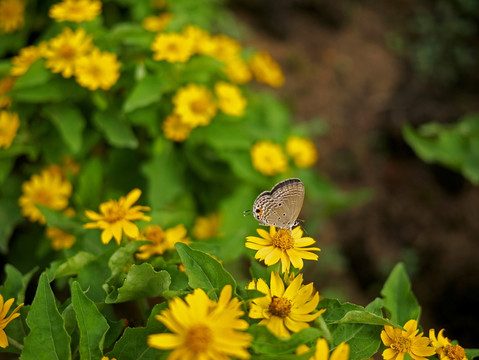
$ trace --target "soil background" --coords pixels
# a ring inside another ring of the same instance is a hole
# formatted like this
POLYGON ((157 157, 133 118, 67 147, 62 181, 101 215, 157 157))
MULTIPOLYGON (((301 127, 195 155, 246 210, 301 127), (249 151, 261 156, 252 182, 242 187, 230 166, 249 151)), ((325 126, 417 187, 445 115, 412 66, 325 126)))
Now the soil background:
POLYGON ((326 276, 313 271, 308 273, 309 280, 314 280, 319 288, 334 286, 345 292, 350 302, 365 305, 377 297, 392 265, 399 261, 404 261, 412 281, 412 287, 422 308, 421 323, 424 330, 445 328, 447 337, 459 340, 462 347, 479 347, 479 190, 458 174, 437 165, 429 165, 418 159, 402 138, 401 127, 406 123, 417 125, 428 121, 453 122, 466 113, 479 110, 478 97, 457 98, 455 91, 444 91, 419 81, 406 60, 388 48, 388 36, 401 30, 401 24, 415 4, 411 1, 374 2, 370 1, 356 2, 268 0, 235 0, 230 6, 236 16, 252 30, 246 42, 250 46, 268 51, 282 66, 287 81, 277 94, 292 107, 296 121, 311 121, 319 116, 328 124, 328 133, 315 139, 320 155, 318 169, 339 187, 346 190, 369 188, 373 191, 374 197, 363 205, 332 216, 317 237, 322 248, 330 246, 339 248, 344 264, 333 269, 326 276))

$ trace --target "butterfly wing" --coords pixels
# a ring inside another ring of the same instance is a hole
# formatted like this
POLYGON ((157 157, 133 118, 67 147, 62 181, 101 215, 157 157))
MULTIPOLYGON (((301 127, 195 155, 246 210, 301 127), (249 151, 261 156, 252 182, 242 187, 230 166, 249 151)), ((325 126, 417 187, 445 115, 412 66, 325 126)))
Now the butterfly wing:
POLYGON ((291 229, 295 223, 295 222, 298 217, 303 205, 305 191, 303 183, 298 179, 288 179, 278 184, 273 188, 271 196, 275 199, 276 207, 275 219, 281 218, 276 226, 283 228, 287 228, 291 229))

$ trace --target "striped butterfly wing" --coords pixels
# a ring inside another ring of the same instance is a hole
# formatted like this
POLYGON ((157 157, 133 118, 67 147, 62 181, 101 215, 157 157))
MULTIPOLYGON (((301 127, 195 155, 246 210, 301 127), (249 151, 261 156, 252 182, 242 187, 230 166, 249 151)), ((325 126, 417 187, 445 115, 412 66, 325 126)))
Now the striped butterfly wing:
POLYGON ((277 226, 281 228, 286 228, 291 229, 294 225, 300 213, 303 204, 305 191, 303 183, 298 179, 287 179, 274 186, 271 192, 271 196, 276 204, 276 207, 273 215, 275 220, 277 219, 277 226))

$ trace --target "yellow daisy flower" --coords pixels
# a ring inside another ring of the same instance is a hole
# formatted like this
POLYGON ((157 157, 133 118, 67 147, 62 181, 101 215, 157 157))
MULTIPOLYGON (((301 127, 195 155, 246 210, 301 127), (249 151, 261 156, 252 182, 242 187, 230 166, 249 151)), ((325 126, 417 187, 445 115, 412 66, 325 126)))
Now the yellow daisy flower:
POLYGON ((20 316, 19 310, 23 303, 17 306, 11 313, 7 318, 6 316, 12 305, 14 301, 14 297, 4 302, 3 296, 0 293, 0 347, 5 348, 8 346, 8 339, 6 334, 4 330, 8 323, 14 319, 20 316))
POLYGON ((218 106, 220 110, 224 113, 228 115, 235 116, 244 116, 244 110, 247 104, 246 100, 243 96, 239 88, 231 84, 224 82, 219 82, 215 84, 215 92, 218 98, 218 106))
POLYGON ((184 87, 179 89, 173 98, 174 109, 174 113, 179 115, 184 123, 187 124, 193 128, 199 126, 207 126, 211 120, 211 118, 215 116, 217 109, 213 96, 210 90, 203 86, 191 83, 184 87))
POLYGON ((152 15, 145 18, 142 22, 142 27, 146 30, 152 32, 158 32, 163 31, 171 20, 172 18, 172 14, 168 13, 162 13, 164 14, 156 15, 152 15))
POLYGON ((222 62, 226 63, 232 59, 238 58, 240 56, 241 48, 241 44, 236 40, 228 36, 223 34, 219 34, 211 37, 211 41, 214 43, 210 47, 210 52, 206 53, 205 54, 215 58, 222 62))
POLYGON ((257 229, 258 234, 262 237, 248 236, 245 246, 250 249, 257 250, 255 258, 265 262, 268 267, 281 261, 282 269, 282 273, 289 273, 290 265, 299 270, 303 268, 303 259, 312 260, 318 260, 318 255, 310 251, 321 251, 316 247, 308 247, 316 242, 310 237, 302 237, 303 233, 299 225, 292 230, 286 229, 277 229, 271 225, 269 233, 263 229, 257 229))
POLYGON ((426 360, 427 357, 435 354, 435 350, 430 346, 430 342, 428 338, 423 336, 423 332, 418 334, 417 323, 415 320, 410 320, 403 326, 405 330, 398 329, 388 325, 384 325, 384 329, 381 333, 381 337, 382 341, 387 348, 382 352, 383 359, 388 360, 403 360, 406 353, 407 353, 411 356, 413 360, 426 360))
POLYGON ((3 108, 9 108, 11 105, 11 98, 7 95, 6 94, 13 88, 15 81, 16 80, 12 77, 7 76, 7 77, 2 78, 0 81, 0 109, 3 108))
POLYGON ((150 335, 147 341, 149 346, 163 350, 173 350, 167 359, 228 359, 232 358, 247 359, 251 357, 247 350, 250 345, 252 339, 249 334, 242 332, 248 328, 248 323, 240 318, 244 313, 241 309, 241 302, 236 298, 232 298, 232 289, 230 285, 226 285, 221 292, 218 302, 211 300, 202 289, 195 289, 193 293, 186 296, 184 300, 177 297, 168 302, 169 308, 156 315, 156 319, 163 323, 172 333, 166 333, 150 335))
POLYGON ((220 214, 211 214, 206 216, 200 216, 196 218, 192 231, 193 235, 195 239, 202 240, 214 237, 218 235, 219 227, 220 227, 221 219, 220 214))
POLYGON ((93 91, 99 88, 105 90, 109 90, 117 81, 120 76, 120 63, 117 59, 116 53, 102 52, 98 49, 96 47, 92 52, 79 58, 76 63, 75 77, 78 84, 89 89, 89 90, 93 91))
POLYGON ((250 66, 253 73, 257 81, 261 82, 273 87, 279 87, 283 85, 284 81, 284 76, 279 65, 268 53, 264 52, 257 52, 250 60, 250 66))
POLYGON ((431 344, 435 351, 439 356, 440 360, 467 360, 464 348, 459 345, 452 345, 448 338, 443 335, 444 329, 440 330, 438 334, 437 339, 436 337, 434 329, 430 329, 429 333, 429 337, 431 344))
POLYGON ((256 284, 252 283, 248 286, 251 290, 255 288, 267 296, 253 299, 250 304, 249 317, 255 319, 263 319, 258 323, 267 327, 269 331, 278 337, 284 338, 290 336, 290 332, 294 333, 311 326, 308 323, 314 320, 327 310, 325 309, 312 313, 316 308, 320 299, 318 292, 314 290, 313 283, 306 285, 302 285, 303 281, 303 275, 299 273, 286 289, 279 273, 271 272, 270 288, 263 279, 259 279, 256 284))
POLYGON ((263 174, 271 176, 276 175, 282 173, 286 171, 288 166, 288 162, 286 156, 283 151, 281 146, 270 141, 260 141, 253 145, 250 152, 252 160, 252 164, 254 168, 263 174))
POLYGON ((46 235, 51 241, 52 248, 55 250, 68 249, 72 247, 75 242, 75 236, 64 231, 56 227, 48 227, 46 230, 46 235))
POLYGON ((146 244, 140 247, 136 257, 143 259, 147 259, 155 255, 162 255, 167 250, 174 249, 177 242, 181 242, 189 245, 192 242, 186 237, 187 231, 183 224, 181 224, 169 229, 163 230, 160 226, 156 225, 148 226, 142 230, 142 234, 138 240, 148 240, 152 241, 152 244, 146 244))
POLYGON ((318 154, 315 147, 314 143, 309 139, 296 136, 292 136, 288 138, 286 145, 286 150, 289 155, 293 158, 295 163, 297 167, 302 168, 307 168, 313 166, 317 162, 318 158, 318 154))
POLYGON ((130 238, 136 239, 140 235, 138 227, 131 221, 143 220, 150 221, 150 217, 143 214, 143 211, 150 211, 150 207, 145 206, 133 205, 141 195, 141 190, 135 189, 127 193, 126 197, 121 196, 119 200, 110 199, 109 201, 100 204, 100 214, 90 210, 85 211, 85 215, 95 222, 85 223, 82 227, 91 229, 94 228, 102 229, 101 239, 102 243, 107 244, 114 237, 118 245, 120 245, 123 233, 130 238))
POLYGON ((234 57, 228 60, 223 68, 223 71, 233 83, 240 84, 244 84, 252 80, 252 74, 248 65, 243 59, 239 57, 234 57))
POLYGON ((49 13, 49 17, 54 19, 58 22, 69 21, 74 22, 78 22, 90 21, 96 18, 101 12, 102 5, 101 1, 91 0, 64 0, 56 4, 51 7, 49 13))
POLYGON ((10 70, 10 74, 13 76, 20 76, 27 72, 27 71, 33 63, 43 56, 45 52, 47 46, 47 42, 43 42, 38 46, 29 46, 21 49, 18 55, 12 58, 12 67, 10 70))
POLYGON ((63 77, 68 78, 74 75, 76 63, 80 57, 85 55, 90 52, 93 46, 91 37, 87 35, 84 29, 79 29, 74 32, 69 28, 65 28, 58 36, 49 40, 47 48, 44 55, 46 59, 45 66, 50 69, 54 73, 61 73, 63 77))
POLYGON ((179 115, 175 114, 171 114, 163 121, 162 127, 164 134, 165 138, 178 142, 182 142, 188 138, 191 132, 192 128, 189 124, 185 123, 179 115))
POLYGON ((42 171, 41 173, 32 175, 29 181, 25 181, 22 185, 22 195, 19 200, 19 204, 23 215, 29 218, 29 220, 33 222, 37 221, 41 224, 45 224, 46 219, 36 205, 41 205, 54 210, 63 210, 67 207, 69 198, 72 191, 72 187, 71 183, 59 174, 48 171, 42 171))
POLYGON ((21 28, 24 23, 24 13, 26 5, 25 1, 19 0, 0 0, 0 31, 6 33, 10 33, 21 28))
POLYGON ((216 48, 216 43, 208 32, 195 25, 188 25, 182 30, 182 34, 186 37, 190 39, 194 46, 194 53, 205 55, 209 55, 214 53, 216 48))
POLYGON ((17 113, 12 113, 5 111, 0 111, 0 148, 8 149, 10 147, 12 142, 16 135, 18 129, 20 125, 20 122, 17 113))
POLYGON ((151 46, 151 50, 154 52, 153 57, 154 60, 159 61, 165 60, 172 63, 178 62, 182 63, 188 61, 194 52, 194 44, 191 39, 181 34, 175 33, 159 33, 155 38, 151 46))
POLYGON ((106 356, 104 356, 100 359, 103 360, 118 360, 115 358, 111 358, 111 359, 106 356))
MULTIPOLYGON (((349 360, 350 348, 349 344, 342 342, 335 348, 331 355, 329 353, 329 347, 327 342, 324 338, 319 338, 316 343, 315 354, 308 360, 329 360, 327 359, 336 360, 349 360)), ((303 344, 298 347, 296 351, 296 355, 301 355, 309 351, 309 347, 303 344)))

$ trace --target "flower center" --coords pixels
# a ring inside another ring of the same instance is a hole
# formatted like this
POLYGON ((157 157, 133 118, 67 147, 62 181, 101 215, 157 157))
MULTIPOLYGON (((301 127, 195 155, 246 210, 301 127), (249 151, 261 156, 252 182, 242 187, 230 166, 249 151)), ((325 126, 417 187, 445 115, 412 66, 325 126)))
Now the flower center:
POLYGON ((188 348, 197 353, 204 352, 211 344, 213 335, 211 330, 207 325, 199 324, 189 329, 186 335, 186 344, 188 348))
POLYGON ((272 300, 269 306, 269 310, 272 315, 277 316, 281 318, 284 318, 288 316, 291 311, 291 307, 292 307, 291 301, 285 298, 281 297, 273 296, 272 300))
POLYGON ((35 193, 34 197, 34 201, 36 204, 48 206, 51 205, 52 201, 52 196, 51 192, 50 192, 45 189, 40 189, 35 193))
POLYGON ((126 214, 126 210, 120 206, 117 202, 113 201, 113 203, 106 210, 104 214, 105 216, 105 220, 109 223, 114 223, 125 218, 126 214))
POLYGON ((61 57, 65 59, 70 60, 74 58, 76 53, 74 48, 68 45, 65 45, 61 47, 60 51, 61 57))
POLYGON ((98 66, 94 64, 91 64, 88 68, 88 72, 91 77, 94 78, 100 78, 105 75, 103 74, 102 73, 102 69, 98 66))
POLYGON ((391 346, 392 349, 396 350, 401 353, 409 352, 409 351, 411 348, 411 341, 409 338, 401 337, 400 337, 395 340, 395 342, 391 346))
POLYGON ((198 113, 202 113, 206 111, 207 105, 205 101, 201 100, 196 100, 191 103, 191 108, 193 112, 198 113))
POLYGON ((158 244, 162 243, 165 239, 164 232, 161 228, 157 227, 159 228, 154 227, 156 228, 151 229, 147 232, 146 237, 147 239, 153 241, 153 242, 158 244))
POLYGON ((291 231, 287 229, 280 229, 273 237, 272 241, 273 245, 284 250, 294 248, 294 240, 291 235, 291 231))
POLYGON ((444 350, 444 354, 447 358, 457 360, 462 360, 465 356, 465 352, 463 348, 461 346, 457 345, 447 345, 444 350))

